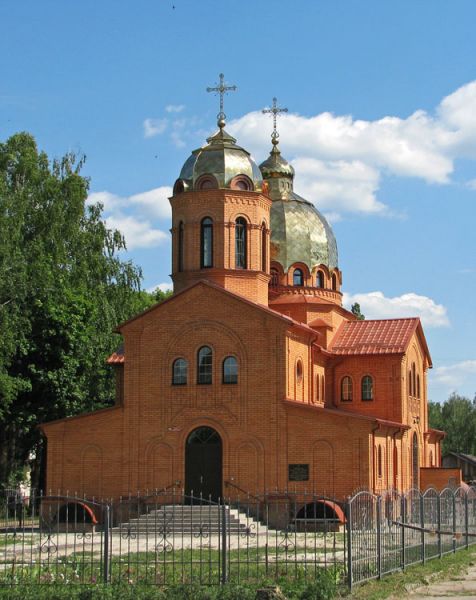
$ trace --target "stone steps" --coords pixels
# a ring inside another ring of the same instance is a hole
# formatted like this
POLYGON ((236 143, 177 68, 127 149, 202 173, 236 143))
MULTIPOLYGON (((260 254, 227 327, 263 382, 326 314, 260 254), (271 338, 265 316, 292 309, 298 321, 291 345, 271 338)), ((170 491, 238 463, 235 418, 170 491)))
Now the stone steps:
MULTIPOLYGON (((118 526, 112 528, 113 532, 129 536, 135 534, 156 534, 160 536, 165 530, 168 535, 185 535, 196 536, 217 535, 221 532, 223 515, 221 507, 205 505, 199 506, 178 505, 174 506, 165 506, 159 509, 154 509, 122 523, 118 526)), ((249 527, 255 532, 258 528, 258 524, 252 519, 237 510, 226 506, 226 517, 227 523, 226 528, 227 534, 245 534, 249 527)))

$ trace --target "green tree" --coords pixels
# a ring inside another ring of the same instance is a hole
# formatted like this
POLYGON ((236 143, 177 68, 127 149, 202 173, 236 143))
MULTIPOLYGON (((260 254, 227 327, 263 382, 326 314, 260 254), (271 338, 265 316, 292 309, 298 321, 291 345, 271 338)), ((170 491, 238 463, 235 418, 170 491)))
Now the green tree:
POLYGON ((443 455, 447 455, 450 452, 476 454, 476 402, 454 393, 442 405, 437 403, 429 403, 429 423, 431 427, 445 431, 447 435, 443 441, 442 448, 443 455))
POLYGON ((351 312, 356 316, 358 320, 365 320, 365 315, 362 314, 360 304, 356 302, 357 303, 352 304, 351 308, 351 312))
MULTIPOLYGON (((24 132, 13 136, 0 146, 0 482, 10 482, 19 472, 33 450, 38 456, 41 442, 37 427, 39 423, 106 406, 113 401, 113 376, 104 359, 119 343, 119 337, 112 333, 114 326, 153 303, 152 295, 140 291, 141 271, 129 261, 120 260, 117 253, 125 247, 123 236, 117 231, 108 229, 101 217, 102 205, 87 206, 88 180, 80 174, 84 159, 68 154, 60 160, 49 161, 46 154, 38 151, 34 139, 24 132)), ((39 479, 37 467, 33 477, 39 479)))

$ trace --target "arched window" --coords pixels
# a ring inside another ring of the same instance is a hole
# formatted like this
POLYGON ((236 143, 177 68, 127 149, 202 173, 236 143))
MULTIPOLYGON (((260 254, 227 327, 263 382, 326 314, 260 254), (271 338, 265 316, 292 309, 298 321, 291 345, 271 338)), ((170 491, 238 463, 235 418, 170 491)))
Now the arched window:
POLYGON ((223 384, 238 384, 238 363, 235 357, 229 356, 224 359, 223 364, 223 384))
POLYGON ((430 449, 429 458, 429 466, 432 467, 434 466, 433 459, 433 453, 430 449))
POLYGON ((266 225, 263 221, 261 228, 261 270, 266 273, 267 270, 267 230, 266 225))
POLYGON ((247 223, 245 219, 240 217, 235 220, 235 264, 236 268, 246 269, 247 257, 247 223))
POLYGON ((321 375, 317 374, 315 376, 315 391, 314 398, 316 403, 319 402, 320 398, 320 376, 321 375))
POLYGON ((303 286, 304 284, 303 271, 299 268, 295 268, 293 272, 293 285, 296 286, 303 286))
POLYGON ((353 399, 353 387, 352 380, 350 376, 344 376, 341 381, 341 402, 351 402, 353 399))
POLYGON ((415 363, 412 363, 412 396, 416 397, 416 368, 415 363))
POLYGON ((197 181, 195 185, 196 189, 200 190, 217 189, 218 185, 216 180, 214 176, 210 175, 202 175, 197 181))
POLYGON ((207 345, 199 349, 197 357, 197 384, 212 384, 212 350, 207 345))
POLYGON ((420 398, 420 392, 421 394, 420 385, 420 376, 421 375, 417 374, 416 385, 416 394, 417 398, 420 398))
POLYGON ((415 431, 413 435, 412 446, 412 487, 419 488, 419 446, 417 434, 415 431))
POLYGON ((271 268, 271 272, 270 273, 271 275, 270 284, 268 284, 272 287, 277 287, 279 284, 279 273, 277 269, 273 268, 271 268))
POLYGON ((377 456, 377 473, 379 478, 382 478, 383 472, 383 464, 382 453, 382 449, 381 445, 378 445, 377 456))
POLYGON ((321 402, 325 403, 325 377, 323 374, 321 377, 321 402))
POLYGON ((362 378, 361 385, 361 395, 362 401, 369 401, 373 400, 373 380, 371 376, 367 375, 362 378))
POLYGON ((178 271, 182 273, 184 266, 184 225, 182 221, 180 221, 178 229, 178 271))
POLYGON ((408 393, 410 397, 412 394, 412 387, 413 389, 412 382, 412 375, 411 368, 408 372, 408 393))
POLYGON ((324 288, 324 274, 323 272, 319 270, 317 273, 316 280, 316 287, 320 288, 324 288))
POLYGON ((188 364, 186 360, 182 358, 178 358, 173 362, 172 371, 172 385, 183 385, 187 384, 187 378, 188 364))
POLYGON ((253 184, 251 180, 245 175, 238 175, 231 180, 230 184, 230 188, 233 189, 241 190, 245 191, 249 191, 253 190, 253 184))
POLYGON ((211 218, 207 217, 201 221, 201 268, 209 268, 213 266, 213 222, 211 218))
POLYGON ((301 383, 302 382, 303 374, 303 368, 301 360, 298 360, 296 364, 296 379, 298 383, 301 383))
POLYGON ((335 273, 332 276, 332 290, 336 291, 337 289, 337 277, 335 273))

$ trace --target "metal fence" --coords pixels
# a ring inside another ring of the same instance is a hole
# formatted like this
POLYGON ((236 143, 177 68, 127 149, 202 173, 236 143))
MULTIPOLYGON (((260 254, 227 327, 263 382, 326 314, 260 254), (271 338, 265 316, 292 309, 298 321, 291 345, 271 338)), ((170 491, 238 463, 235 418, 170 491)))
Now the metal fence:
POLYGON ((113 500, 80 497, 75 495, 33 495, 26 500, 13 490, 0 494, 0 586, 24 583, 139 583, 155 585, 190 584, 222 585, 227 583, 277 581, 283 578, 313 581, 320 569, 331 569, 337 578, 350 586, 467 547, 476 541, 476 488, 447 489, 441 492, 412 490, 405 494, 390 491, 378 496, 366 491, 359 492, 343 502, 314 494, 278 492, 257 496, 236 493, 217 502, 172 488, 155 494, 138 494, 113 500))
POLYGON ((388 573, 404 569, 411 564, 420 563, 468 547, 476 542, 476 488, 466 486, 455 489, 446 489, 440 492, 430 488, 423 493, 415 488, 405 493, 390 491, 378 496, 367 491, 359 492, 350 498, 347 505, 348 557, 347 580, 350 586, 374 578, 379 578, 388 573))
POLYGON ((342 506, 327 498, 311 494, 272 493, 261 496, 237 495, 214 502, 210 499, 186 495, 182 491, 171 489, 162 493, 131 496, 109 501, 66 495, 34 495, 26 502, 14 494, 4 496, 0 503, 0 584, 37 583, 115 583, 122 582, 160 585, 185 584, 221 585, 230 582, 276 581, 283 577, 313 581, 319 568, 332 568, 337 573, 344 573, 346 561, 346 536, 342 506))

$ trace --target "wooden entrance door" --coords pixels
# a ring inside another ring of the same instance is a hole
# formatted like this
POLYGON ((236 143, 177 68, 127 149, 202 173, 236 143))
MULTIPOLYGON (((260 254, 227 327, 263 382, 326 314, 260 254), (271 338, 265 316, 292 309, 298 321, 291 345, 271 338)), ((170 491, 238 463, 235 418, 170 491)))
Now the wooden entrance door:
POLYGON ((206 500, 210 499, 215 501, 222 496, 222 441, 220 435, 213 428, 203 426, 198 428, 191 432, 186 441, 185 456, 185 493, 196 497, 201 495, 206 500))

